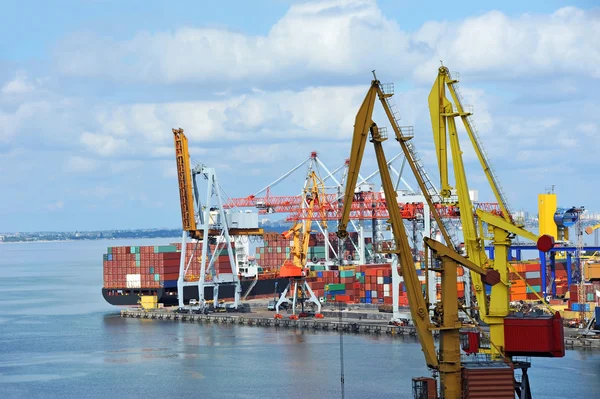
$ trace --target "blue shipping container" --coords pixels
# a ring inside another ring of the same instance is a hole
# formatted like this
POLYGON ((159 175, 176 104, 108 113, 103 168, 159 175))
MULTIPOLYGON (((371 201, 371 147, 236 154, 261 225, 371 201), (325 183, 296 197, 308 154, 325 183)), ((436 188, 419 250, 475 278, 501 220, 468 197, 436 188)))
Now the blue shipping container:
POLYGON ((600 307, 596 307, 595 310, 595 317, 596 321, 595 323, 596 327, 594 328, 599 329, 600 329, 600 307))
POLYGON ((108 254, 108 260, 110 260, 111 262, 112 258, 112 254, 108 254))
POLYGON ((323 273, 320 271, 318 272, 317 273, 317 277, 323 277, 323 273))
POLYGON ((590 307, 589 304, 585 303, 585 304, 576 303, 572 303, 571 306, 572 310, 575 311, 581 311, 583 306, 583 310, 586 311, 590 311, 590 307))
POLYGON ((177 287, 177 280, 167 280, 169 281, 164 281, 163 286, 165 288, 170 288, 177 287))

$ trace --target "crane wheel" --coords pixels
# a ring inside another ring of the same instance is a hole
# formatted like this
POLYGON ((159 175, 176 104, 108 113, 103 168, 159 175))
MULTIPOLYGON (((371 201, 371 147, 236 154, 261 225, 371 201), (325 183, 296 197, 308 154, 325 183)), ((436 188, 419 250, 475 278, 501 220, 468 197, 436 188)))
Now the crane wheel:
POLYGON ((292 320, 298 320, 299 316, 298 318, 298 315, 291 315, 289 318, 292 320))
POLYGON ((281 319, 284 317, 280 314, 275 314, 274 317, 276 319, 281 319))
POLYGON ((316 313, 318 314, 315 314, 315 318, 319 319, 323 319, 324 317, 324 315, 320 313, 316 313))

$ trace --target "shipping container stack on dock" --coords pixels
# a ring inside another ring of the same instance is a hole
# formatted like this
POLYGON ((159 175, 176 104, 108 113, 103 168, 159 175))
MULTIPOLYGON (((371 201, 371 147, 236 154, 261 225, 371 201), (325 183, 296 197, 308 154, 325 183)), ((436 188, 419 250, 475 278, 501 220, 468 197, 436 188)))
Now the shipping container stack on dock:
MULTIPOLYGON (((393 304, 391 269, 389 263, 379 265, 340 266, 338 270, 325 270, 325 266, 311 266, 310 277, 314 280, 309 283, 316 296, 327 302, 382 304, 393 304)), ((407 305, 408 301, 402 283, 401 285, 399 295, 401 305, 407 305)))

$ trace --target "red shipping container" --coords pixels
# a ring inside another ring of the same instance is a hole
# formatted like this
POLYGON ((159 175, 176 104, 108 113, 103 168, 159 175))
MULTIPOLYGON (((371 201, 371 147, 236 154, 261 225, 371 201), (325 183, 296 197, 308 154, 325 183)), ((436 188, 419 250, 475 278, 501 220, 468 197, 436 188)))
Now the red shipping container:
POLYGON ((557 312, 554 316, 520 317, 509 316, 504 319, 505 347, 505 351, 508 356, 525 356, 548 357, 564 357, 565 353, 563 325, 561 315, 557 312))

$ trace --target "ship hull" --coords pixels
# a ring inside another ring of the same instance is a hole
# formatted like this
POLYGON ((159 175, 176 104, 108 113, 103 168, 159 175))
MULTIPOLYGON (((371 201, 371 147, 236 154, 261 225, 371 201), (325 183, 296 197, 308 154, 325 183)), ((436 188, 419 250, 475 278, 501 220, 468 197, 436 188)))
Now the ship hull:
MULTIPOLYGON (((156 295, 158 302, 164 304, 164 306, 174 306, 178 304, 177 287, 172 288, 103 288, 102 293, 104 298, 109 304, 117 306, 137 306, 140 295, 156 295)), ((279 293, 284 290, 289 280, 287 278, 259 279, 246 299, 261 297, 275 296, 275 292, 279 293)), ((219 300, 233 300, 235 293, 233 284, 221 285, 219 288, 219 300)), ((199 299, 198 288, 194 286, 186 286, 184 289, 184 303, 188 303, 190 299, 199 299)), ((254 280, 244 280, 241 282, 242 288, 242 293, 246 293, 252 284, 254 280)), ((213 287, 205 287, 204 296, 206 300, 213 300, 213 287)))

